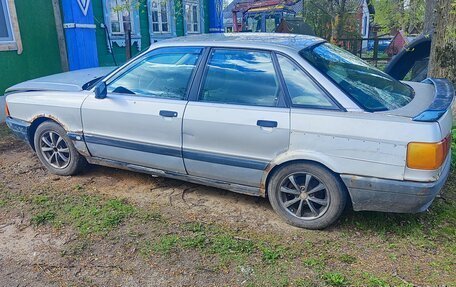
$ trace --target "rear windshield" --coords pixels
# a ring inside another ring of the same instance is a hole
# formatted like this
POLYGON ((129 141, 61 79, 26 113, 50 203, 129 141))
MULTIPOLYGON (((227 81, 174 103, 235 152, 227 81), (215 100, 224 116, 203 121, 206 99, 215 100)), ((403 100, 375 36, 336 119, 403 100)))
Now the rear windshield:
POLYGON ((304 58, 311 64, 335 83, 349 96, 359 105, 367 111, 382 111, 396 109, 407 105, 413 98, 414 94, 412 88, 394 79, 385 73, 369 65, 358 57, 343 49, 328 43, 324 43, 313 47, 301 50, 300 54, 304 58))

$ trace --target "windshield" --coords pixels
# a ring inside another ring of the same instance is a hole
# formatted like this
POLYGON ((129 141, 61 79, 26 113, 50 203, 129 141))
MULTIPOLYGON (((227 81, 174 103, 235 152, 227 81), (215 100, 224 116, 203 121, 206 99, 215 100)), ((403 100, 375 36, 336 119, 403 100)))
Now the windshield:
POLYGON ((382 111, 396 109, 407 105, 413 98, 414 94, 412 88, 394 79, 385 73, 369 65, 358 57, 343 49, 328 43, 325 43, 306 49, 301 50, 300 54, 304 58, 311 64, 335 83, 349 96, 359 105, 367 111, 382 111))

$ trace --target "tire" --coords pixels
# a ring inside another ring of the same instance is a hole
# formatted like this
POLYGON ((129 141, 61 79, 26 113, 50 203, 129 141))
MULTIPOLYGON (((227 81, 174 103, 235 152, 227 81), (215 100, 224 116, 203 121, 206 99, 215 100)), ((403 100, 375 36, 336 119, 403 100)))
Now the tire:
POLYGON ((37 156, 43 165, 53 174, 65 176, 74 175, 81 171, 84 166, 85 166, 86 162, 84 157, 80 155, 67 135, 67 132, 57 123, 50 121, 46 121, 39 125, 35 132, 34 139, 34 145, 37 156), (68 161, 64 161, 66 157, 68 161))
POLYGON ((340 216, 344 210, 347 202, 347 193, 343 185, 337 177, 330 171, 325 168, 313 163, 294 163, 285 166, 276 171, 269 182, 268 187, 268 195, 271 204, 276 213, 288 223, 294 226, 309 229, 323 229, 334 223, 340 216))

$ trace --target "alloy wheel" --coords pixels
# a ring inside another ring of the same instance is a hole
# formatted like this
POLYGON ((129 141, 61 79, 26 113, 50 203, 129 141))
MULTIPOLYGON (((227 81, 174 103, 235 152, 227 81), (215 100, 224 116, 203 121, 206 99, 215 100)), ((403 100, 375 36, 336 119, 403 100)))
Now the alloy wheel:
POLYGON ((306 220, 312 220, 320 217, 327 211, 330 204, 330 195, 325 184, 314 175, 313 174, 302 172, 291 174, 282 180, 280 187, 280 203, 285 210, 295 217, 306 220))
POLYGON ((40 139, 40 151, 43 156, 48 163, 55 168, 63 169, 69 165, 70 161, 70 156, 71 158, 70 151, 68 145, 65 140, 65 139, 55 132, 51 131, 48 131, 43 133, 40 139))

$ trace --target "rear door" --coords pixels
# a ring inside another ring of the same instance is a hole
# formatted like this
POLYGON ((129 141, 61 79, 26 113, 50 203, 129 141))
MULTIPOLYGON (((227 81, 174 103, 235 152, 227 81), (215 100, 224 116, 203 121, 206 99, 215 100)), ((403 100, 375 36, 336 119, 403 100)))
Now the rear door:
POLYGON ((85 141, 92 156, 107 159, 186 174, 182 156, 182 119, 187 101, 187 91, 202 50, 201 48, 177 48, 163 48, 152 51, 131 64, 122 72, 107 82, 108 96, 103 99, 97 99, 93 96, 88 97, 82 105, 82 114, 85 141))
POLYGON ((264 170, 269 162, 279 154, 287 150, 289 145, 290 123, 290 110, 286 107, 280 82, 276 72, 272 54, 268 51, 237 49, 214 48, 209 53, 207 63, 203 73, 200 87, 191 92, 193 98, 188 104, 184 115, 183 128, 183 155, 187 172, 191 175, 208 178, 255 187, 259 186, 264 170))

